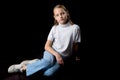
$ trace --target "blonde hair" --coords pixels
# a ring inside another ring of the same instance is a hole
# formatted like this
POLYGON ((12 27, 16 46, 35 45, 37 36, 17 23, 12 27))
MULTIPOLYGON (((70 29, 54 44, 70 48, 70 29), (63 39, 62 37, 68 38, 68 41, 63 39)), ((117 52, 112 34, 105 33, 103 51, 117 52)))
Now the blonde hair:
MULTIPOLYGON (((53 9, 53 15, 54 13, 54 9, 57 8, 61 8, 65 10, 67 12, 68 18, 67 22, 71 22, 69 23, 73 25, 73 21, 72 23, 69 12, 67 8, 63 5, 57 4, 59 5, 56 5, 53 9)), ((55 19, 54 21, 54 25, 58 25, 58 23, 55 19)))

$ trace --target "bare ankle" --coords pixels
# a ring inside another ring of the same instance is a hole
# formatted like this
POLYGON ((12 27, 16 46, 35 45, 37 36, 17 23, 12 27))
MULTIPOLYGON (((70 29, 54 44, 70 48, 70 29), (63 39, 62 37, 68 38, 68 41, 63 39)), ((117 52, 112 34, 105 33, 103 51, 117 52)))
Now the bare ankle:
POLYGON ((21 67, 21 71, 25 71, 26 69, 26 65, 24 65, 21 67))

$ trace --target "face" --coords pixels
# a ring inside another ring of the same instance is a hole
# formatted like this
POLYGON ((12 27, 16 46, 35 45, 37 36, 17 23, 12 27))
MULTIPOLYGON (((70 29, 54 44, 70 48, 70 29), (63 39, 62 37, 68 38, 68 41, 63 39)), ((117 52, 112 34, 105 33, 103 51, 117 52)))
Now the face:
POLYGON ((54 17, 57 22, 61 24, 65 24, 67 20, 68 16, 67 18, 67 13, 64 9, 60 8, 55 8, 54 11, 54 17))

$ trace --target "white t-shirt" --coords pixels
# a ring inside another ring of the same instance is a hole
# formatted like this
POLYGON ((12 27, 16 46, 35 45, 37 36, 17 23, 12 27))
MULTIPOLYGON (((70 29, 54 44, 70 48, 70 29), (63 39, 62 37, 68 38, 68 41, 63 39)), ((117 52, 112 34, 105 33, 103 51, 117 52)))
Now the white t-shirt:
POLYGON ((52 27, 50 31, 47 39, 51 41, 53 41, 52 49, 53 48, 55 50, 64 57, 68 57, 71 56, 72 52, 73 43, 81 42, 80 27, 79 26, 75 24, 72 25, 69 23, 65 24, 64 25, 62 24, 57 25, 52 27))

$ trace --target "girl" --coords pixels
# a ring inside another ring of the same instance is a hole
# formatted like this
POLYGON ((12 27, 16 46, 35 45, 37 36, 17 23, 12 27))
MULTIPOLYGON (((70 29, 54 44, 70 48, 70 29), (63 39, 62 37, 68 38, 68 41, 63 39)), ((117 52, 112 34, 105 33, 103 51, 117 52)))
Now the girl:
POLYGON ((45 47, 45 49, 44 53, 43 58, 35 60, 29 61, 28 60, 27 64, 23 64, 13 65, 9 67, 8 71, 9 73, 11 72, 22 71, 20 72, 26 71, 26 75, 29 76, 41 70, 42 71, 44 71, 43 75, 44 74, 46 76, 52 76, 58 69, 59 71, 60 66, 64 66, 66 63, 67 62, 71 61, 71 60, 73 56, 76 52, 77 51, 78 43, 81 42, 80 29, 80 27, 76 24, 75 24, 71 21, 69 12, 68 11, 65 7, 64 5, 56 5, 53 10, 53 12, 54 16, 53 14, 54 20, 55 18, 54 24, 49 33, 47 39, 46 43, 44 49, 45 47))

